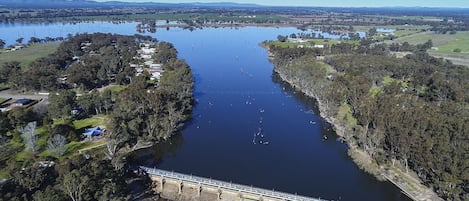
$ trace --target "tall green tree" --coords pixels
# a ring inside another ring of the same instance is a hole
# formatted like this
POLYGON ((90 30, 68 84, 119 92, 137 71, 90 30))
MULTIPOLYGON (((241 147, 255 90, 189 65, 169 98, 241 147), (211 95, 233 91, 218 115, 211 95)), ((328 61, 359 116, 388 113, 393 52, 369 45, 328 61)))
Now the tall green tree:
POLYGON ((60 118, 64 119, 66 117, 71 115, 71 113, 72 107, 76 105, 76 94, 74 91, 70 90, 62 90, 55 93, 50 93, 49 97, 49 101, 50 103, 48 106, 48 111, 51 118, 60 118))

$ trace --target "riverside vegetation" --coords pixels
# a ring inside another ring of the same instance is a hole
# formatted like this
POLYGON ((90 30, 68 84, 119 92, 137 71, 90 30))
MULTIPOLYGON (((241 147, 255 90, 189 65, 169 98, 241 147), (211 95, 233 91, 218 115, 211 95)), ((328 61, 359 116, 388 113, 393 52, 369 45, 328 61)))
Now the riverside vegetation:
POLYGON ((0 67, 0 82, 14 89, 27 90, 46 90, 50 92, 49 103, 45 108, 40 104, 33 108, 16 108, 9 111, 0 113, 0 164, 2 181, 0 185, 0 200, 125 200, 134 199, 129 187, 139 183, 142 189, 150 189, 151 181, 147 178, 139 177, 127 169, 126 155, 132 150, 169 138, 178 131, 190 116, 193 102, 193 80, 190 68, 183 60, 177 59, 177 51, 172 44, 158 41, 152 37, 138 35, 130 36, 97 33, 71 35, 60 45, 55 53, 32 62, 29 66, 21 68, 19 62, 7 62, 0 67), (136 51, 144 44, 156 49, 151 59, 156 63, 162 64, 164 72, 158 81, 151 80, 147 72, 137 76, 136 68, 130 64, 144 64, 136 51), (81 134, 86 126, 104 126, 107 130, 103 139, 99 141, 84 141, 81 134))
MULTIPOLYGON (((333 44, 322 49, 289 47, 274 45, 279 42, 268 42, 264 43, 273 55, 272 60, 276 72, 286 81, 317 100, 323 116, 334 124, 353 151, 362 150, 377 164, 389 170, 401 168, 406 172, 413 170, 424 184, 435 190, 439 196, 447 200, 469 200, 467 184, 469 177, 467 155, 468 146, 467 134, 469 118, 469 69, 465 66, 455 65, 448 61, 429 56, 426 52, 432 46, 431 41, 415 46, 407 44, 374 44, 368 39, 363 39, 357 44, 347 43, 333 44), (406 51, 409 55, 402 57, 395 56, 397 51, 406 51)), ((377 169, 368 171, 378 173, 377 169)))

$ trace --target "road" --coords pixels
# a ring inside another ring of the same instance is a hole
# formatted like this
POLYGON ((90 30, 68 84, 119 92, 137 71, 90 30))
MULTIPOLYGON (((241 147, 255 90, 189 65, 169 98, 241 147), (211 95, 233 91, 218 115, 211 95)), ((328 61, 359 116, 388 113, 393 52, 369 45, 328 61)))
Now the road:
POLYGON ((4 91, 0 91, 0 98, 6 98, 19 99, 23 99, 23 98, 36 100, 47 99, 48 97, 48 95, 34 93, 34 92, 19 93, 15 91, 9 90, 2 90, 4 91))

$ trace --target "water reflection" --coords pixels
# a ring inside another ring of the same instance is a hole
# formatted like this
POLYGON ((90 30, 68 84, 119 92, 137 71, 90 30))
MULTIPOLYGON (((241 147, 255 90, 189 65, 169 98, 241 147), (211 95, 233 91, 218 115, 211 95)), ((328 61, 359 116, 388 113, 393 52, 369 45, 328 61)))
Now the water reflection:
POLYGON ((150 167, 158 167, 159 163, 164 162, 163 158, 165 157, 168 158, 175 157, 177 152, 181 147, 184 143, 184 139, 183 134, 179 133, 165 141, 163 141, 149 148, 142 149, 134 152, 129 156, 129 162, 133 165, 138 165, 150 167))

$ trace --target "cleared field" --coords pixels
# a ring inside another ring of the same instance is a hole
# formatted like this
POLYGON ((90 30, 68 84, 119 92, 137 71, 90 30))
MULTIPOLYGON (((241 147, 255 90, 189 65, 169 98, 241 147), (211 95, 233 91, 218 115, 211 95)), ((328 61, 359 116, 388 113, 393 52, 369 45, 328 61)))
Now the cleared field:
POLYGON ((390 29, 394 29, 397 31, 402 30, 413 31, 418 32, 416 31, 426 30, 431 28, 431 26, 425 25, 388 25, 384 26, 353 26, 353 28, 357 31, 367 31, 372 28, 377 28, 390 29))
POLYGON ((465 65, 469 66, 469 32, 458 32, 455 34, 437 34, 431 32, 421 33, 410 36, 399 38, 394 41, 401 42, 408 42, 412 44, 420 44, 424 43, 429 40, 432 40, 433 46, 439 48, 436 50, 429 50, 429 53, 433 56, 437 57, 441 57, 450 60, 456 64, 465 65), (460 50, 460 52, 455 52, 456 48, 460 50))
POLYGON ((412 44, 420 44, 424 43, 429 40, 432 40, 433 46, 438 48, 438 50, 431 50, 431 52, 440 53, 453 53, 453 50, 457 48, 461 49, 461 53, 469 53, 469 32, 459 32, 453 35, 449 34, 439 34, 429 32, 422 34, 417 34, 412 36, 401 38, 396 39, 395 41, 400 42, 408 42, 412 44))
POLYGON ((58 48, 60 44, 61 43, 49 43, 45 44, 35 44, 25 48, 19 50, 6 52, 2 52, 0 55, 0 65, 2 65, 7 62, 16 61, 20 62, 22 67, 27 67, 31 63, 37 59, 48 56, 50 54, 54 53, 58 48))

